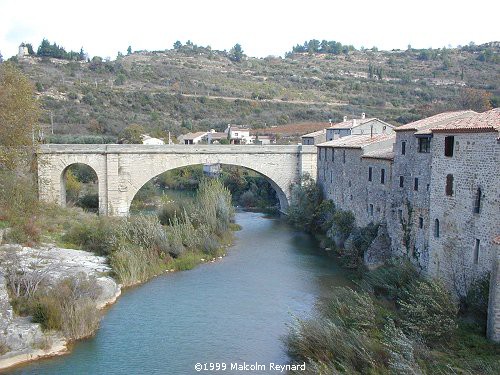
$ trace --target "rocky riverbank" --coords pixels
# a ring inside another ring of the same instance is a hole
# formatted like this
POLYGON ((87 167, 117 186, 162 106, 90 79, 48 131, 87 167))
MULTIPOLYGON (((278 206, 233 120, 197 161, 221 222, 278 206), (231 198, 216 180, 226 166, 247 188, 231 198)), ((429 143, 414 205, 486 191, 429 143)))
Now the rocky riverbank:
POLYGON ((0 249, 0 369, 4 369, 21 363, 45 357, 63 354, 67 351, 68 340, 59 332, 43 332, 39 323, 31 323, 30 317, 20 317, 15 314, 9 298, 6 279, 7 267, 12 264, 11 259, 15 258, 17 267, 23 272, 36 272, 45 285, 53 285, 66 278, 76 276, 83 273, 85 276, 95 278, 100 292, 96 302, 98 309, 114 303, 121 293, 121 285, 117 284, 109 275, 111 269, 106 263, 106 258, 97 256, 91 253, 79 250, 59 248, 52 246, 34 248, 17 245, 2 245, 0 249))

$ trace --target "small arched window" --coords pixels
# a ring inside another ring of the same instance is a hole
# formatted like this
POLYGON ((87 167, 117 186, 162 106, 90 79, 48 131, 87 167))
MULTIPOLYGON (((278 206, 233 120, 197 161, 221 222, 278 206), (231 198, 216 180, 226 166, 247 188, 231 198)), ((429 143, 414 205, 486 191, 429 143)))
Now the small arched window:
POLYGON ((435 219, 434 226, 434 237, 439 238, 440 236, 440 223, 438 219, 435 219))

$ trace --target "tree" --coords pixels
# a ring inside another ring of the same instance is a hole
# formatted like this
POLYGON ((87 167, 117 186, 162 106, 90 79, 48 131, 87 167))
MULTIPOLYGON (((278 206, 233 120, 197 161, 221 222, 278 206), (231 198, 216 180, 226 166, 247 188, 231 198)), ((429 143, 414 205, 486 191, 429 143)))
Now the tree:
POLYGON ((461 90, 459 98, 457 99, 459 108, 464 109, 468 109, 473 110, 479 112, 483 112, 492 109, 491 101, 491 93, 484 90, 471 88, 465 88, 461 90))
POLYGON ((244 55, 244 52, 240 44, 238 43, 230 50, 229 55, 230 53, 230 59, 235 62, 241 62, 242 59, 244 55))
POLYGON ((3 61, 3 57, 0 50, 0 63, 4 62, 3 61))
POLYGON ((121 142, 123 143, 130 144, 142 144, 142 136, 145 132, 143 126, 136 124, 132 124, 125 128, 120 135, 121 142))
POLYGON ((176 41, 173 46, 173 47, 175 50, 179 50, 182 46, 182 43, 180 41, 176 41))
POLYGON ((129 45, 127 49, 127 55, 131 55, 132 53, 132 49, 130 45, 129 45))
POLYGON ((0 167, 9 168, 15 167, 17 162, 22 154, 21 149, 27 150, 25 146, 33 146, 34 133, 36 129, 40 111, 39 104, 35 98, 33 85, 12 63, 4 63, 0 65, 0 167))

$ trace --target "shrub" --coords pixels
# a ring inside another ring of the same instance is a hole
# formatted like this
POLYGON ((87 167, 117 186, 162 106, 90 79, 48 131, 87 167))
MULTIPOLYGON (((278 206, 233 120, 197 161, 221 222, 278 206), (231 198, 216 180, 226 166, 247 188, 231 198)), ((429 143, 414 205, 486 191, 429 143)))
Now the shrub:
POLYGON ((392 373, 398 374, 418 375, 423 373, 416 360, 414 350, 416 343, 406 335, 404 334, 402 330, 396 327, 393 320, 389 319, 385 325, 382 332, 383 338, 383 344, 389 355, 388 366, 392 373))
POLYGON ((90 251, 98 255, 109 255, 113 249, 117 248, 120 234, 117 229, 117 225, 113 225, 113 219, 103 217, 97 218, 92 217, 83 220, 75 225, 73 225, 63 237, 63 241, 77 246, 85 250, 90 251))
POLYGON ((334 213, 332 219, 332 227, 328 230, 327 235, 338 247, 343 247, 345 241, 349 236, 355 227, 355 218, 352 212, 339 210, 334 213))
POLYGON ((89 211, 93 212, 97 212, 99 208, 99 199, 98 194, 85 194, 85 195, 79 198, 76 204, 77 206, 89 211))
POLYGON ((394 259, 389 263, 372 271, 365 273, 361 285, 370 290, 374 290, 376 294, 381 294, 390 298, 395 299, 399 298, 402 294, 410 285, 414 280, 418 279, 419 276, 415 268, 408 260, 402 259, 394 259))
POLYGON ((416 280, 405 290, 402 296, 398 301, 402 318, 401 325, 406 332, 419 335, 429 344, 433 344, 445 342, 451 338, 457 328, 457 321, 458 307, 444 285, 437 281, 429 280, 416 280))
POLYGON ((68 340, 74 340, 86 337, 94 333, 98 327, 100 318, 96 303, 97 299, 100 294, 100 288, 94 278, 89 278, 83 273, 60 281, 55 285, 39 292, 34 301, 31 313, 33 322, 40 323, 44 330, 61 330, 68 340))
POLYGON ((358 292, 346 287, 335 288, 333 296, 322 308, 322 315, 330 320, 339 324, 347 329, 368 330, 373 326, 375 319, 375 308, 372 300, 369 294, 365 292, 358 292))
POLYGON ((7 344, 3 338, 0 338, 0 356, 1 356, 9 352, 11 349, 7 344))
POLYGON ((353 229, 344 244, 344 248, 339 250, 340 258, 344 266, 348 268, 357 268, 362 265, 364 253, 368 248, 377 235, 378 226, 371 223, 367 226, 362 228, 357 227, 353 229))

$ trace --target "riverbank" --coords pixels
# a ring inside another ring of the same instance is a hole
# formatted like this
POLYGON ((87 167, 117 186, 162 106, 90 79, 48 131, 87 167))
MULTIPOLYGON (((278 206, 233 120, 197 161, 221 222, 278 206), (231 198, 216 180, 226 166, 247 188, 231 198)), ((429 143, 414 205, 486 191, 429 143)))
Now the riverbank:
POLYGON ((34 248, 17 245, 1 245, 0 250, 0 345, 4 353, 0 357, 0 370, 34 360, 68 353, 68 341, 61 332, 43 331, 41 324, 31 322, 31 317, 18 316, 14 311, 7 288, 6 276, 8 272, 7 268, 14 258, 17 263, 20 272, 36 274, 40 281, 47 285, 55 285, 62 280, 80 275, 95 279, 99 293, 95 301, 96 308, 101 309, 115 302, 121 293, 121 285, 117 284, 110 276, 111 269, 106 263, 106 258, 85 251, 47 246, 34 248))

